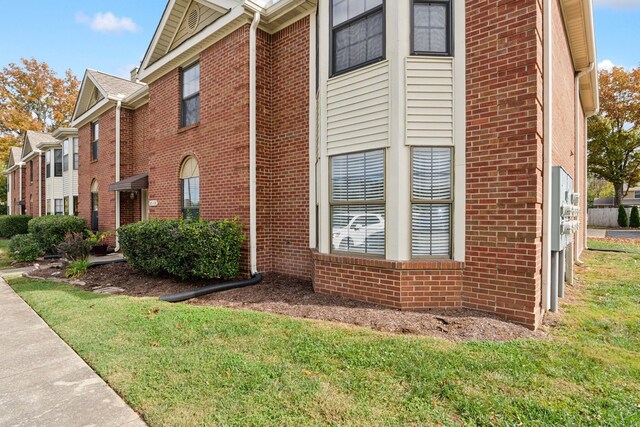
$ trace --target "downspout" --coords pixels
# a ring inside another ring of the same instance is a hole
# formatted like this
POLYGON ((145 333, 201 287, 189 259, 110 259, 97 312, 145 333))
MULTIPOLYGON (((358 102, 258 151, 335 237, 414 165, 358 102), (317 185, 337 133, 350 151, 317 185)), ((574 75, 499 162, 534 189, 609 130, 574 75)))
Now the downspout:
MULTIPOLYGON (((119 182, 121 174, 120 172, 121 166, 120 162, 121 154, 120 150, 121 142, 121 137, 120 133, 121 125, 121 116, 122 100, 118 98, 116 106, 116 117, 115 130, 116 134, 115 141, 115 183, 119 182)), ((120 192, 115 190, 115 228, 117 232, 120 227, 120 192)), ((115 241, 115 252, 120 250, 118 234, 116 232, 115 241)))
POLYGON ((38 156, 38 215, 42 217, 42 162, 42 157, 43 153, 41 150, 37 150, 38 156))
MULTIPOLYGON (((19 172, 20 177, 19 184, 19 193, 20 201, 27 202, 24 200, 23 191, 23 173, 22 169, 23 163, 19 163, 19 168, 20 174, 19 172)), ((24 209, 21 206, 20 211, 21 215, 24 209)))
POLYGON ((257 274, 257 235, 257 164, 256 156, 257 134, 257 77, 257 31, 261 16, 259 12, 255 12, 250 29, 250 74, 249 78, 250 90, 250 124, 249 122, 250 132, 250 269, 251 275, 257 274))
POLYGON ((552 13, 552 0, 544 0, 543 11, 543 41, 544 45, 543 64, 543 116, 544 123, 543 136, 543 208, 542 259, 543 309, 549 310, 552 306, 551 283, 551 247, 550 243, 552 211, 551 207, 552 189, 552 148, 553 140, 552 111, 552 48, 553 44, 552 13))
MULTIPOLYGON (((588 68, 580 70, 576 73, 574 87, 575 85, 575 99, 574 103, 575 107, 575 146, 574 153, 575 157, 574 192, 580 193, 580 183, 583 174, 586 183, 587 168, 581 171, 581 158, 582 135, 579 131, 581 123, 581 112, 582 110, 580 98, 580 79, 585 75, 591 72, 595 66, 595 62, 591 62, 588 68)), ((579 256, 582 252, 576 243, 574 248, 575 252, 575 263, 582 266, 583 262, 579 256)), ((581 249, 586 249, 586 239, 582 235, 581 249)), ((581 195, 581 199, 586 197, 586 193, 581 195)), ((584 131, 586 137, 586 128, 585 126, 584 131)), ((585 228, 588 225, 584 224, 585 228)))

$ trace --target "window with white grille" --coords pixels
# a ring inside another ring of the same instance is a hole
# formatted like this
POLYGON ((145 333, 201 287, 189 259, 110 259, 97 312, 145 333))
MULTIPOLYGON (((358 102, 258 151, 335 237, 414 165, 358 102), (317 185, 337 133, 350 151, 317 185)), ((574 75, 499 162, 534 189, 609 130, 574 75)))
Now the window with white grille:
POLYGON ((430 257, 451 258, 451 231, 453 194, 452 189, 452 149, 444 147, 417 147, 412 149, 412 257, 430 257))

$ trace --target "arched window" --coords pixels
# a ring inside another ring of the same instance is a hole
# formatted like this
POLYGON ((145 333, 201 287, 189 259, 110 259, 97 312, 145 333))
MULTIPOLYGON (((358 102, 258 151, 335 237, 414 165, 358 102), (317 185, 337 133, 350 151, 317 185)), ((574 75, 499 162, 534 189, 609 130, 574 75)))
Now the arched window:
POLYGON ((94 179, 91 185, 91 228, 94 232, 99 230, 98 205, 98 182, 94 179))
POLYGON ((180 172, 181 200, 181 209, 183 218, 198 219, 199 217, 200 198, 199 193, 199 167, 197 162, 194 157, 189 157, 184 160, 180 172))

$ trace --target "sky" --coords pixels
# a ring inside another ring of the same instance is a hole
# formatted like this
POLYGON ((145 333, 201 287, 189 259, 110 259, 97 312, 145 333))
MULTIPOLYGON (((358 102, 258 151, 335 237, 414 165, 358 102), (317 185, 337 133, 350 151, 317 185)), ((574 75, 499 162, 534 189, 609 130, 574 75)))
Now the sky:
MULTIPOLYGON (((48 64, 61 75, 69 68, 81 79, 87 67, 127 78, 130 70, 139 64, 150 42, 166 4, 164 0, 0 0, 0 14, 3 18, 0 27, 0 68, 17 61, 22 57, 33 57, 48 64)), ((630 68, 640 67, 640 32, 637 27, 640 22, 640 0, 594 0, 594 9, 599 68, 608 68, 614 65, 630 68)))

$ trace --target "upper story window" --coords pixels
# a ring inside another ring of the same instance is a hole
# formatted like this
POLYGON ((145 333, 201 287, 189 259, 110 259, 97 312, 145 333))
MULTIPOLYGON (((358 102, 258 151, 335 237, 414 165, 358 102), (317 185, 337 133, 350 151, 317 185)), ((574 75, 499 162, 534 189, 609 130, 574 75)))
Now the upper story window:
POLYGON ((385 55, 384 41, 385 37, 384 0, 332 0, 331 4, 332 46, 332 75, 352 70, 379 60, 384 59, 385 55))
POLYGON ((68 171, 69 169, 69 141, 64 139, 63 144, 63 156, 62 161, 63 171, 68 171))
POLYGON ((412 52, 416 55, 430 55, 451 56, 451 22, 452 18, 451 7, 451 0, 413 0, 412 46, 412 52))
POLYGON ((57 149, 55 150, 54 151, 54 176, 57 177, 62 177, 62 150, 58 149, 57 149))
POLYGON ((91 160, 98 160, 98 150, 99 136, 100 130, 98 121, 96 121, 91 124, 91 160))
POLYGON ((48 178, 50 177, 51 173, 51 151, 49 150, 45 152, 45 177, 48 178))
POLYGON ((182 86, 181 91, 181 127, 185 127, 196 123, 200 121, 200 64, 197 63, 187 68, 186 68, 181 71, 181 82, 182 86))
POLYGON ((385 252, 385 215, 384 150, 377 150, 334 156, 331 160, 331 210, 332 250, 336 251, 383 256, 385 252))
POLYGON ((30 163, 30 182, 33 182, 33 171, 34 167, 33 164, 33 160, 31 160, 30 163))
POLYGON ((78 170, 78 137, 74 137, 73 140, 73 170, 78 170))

